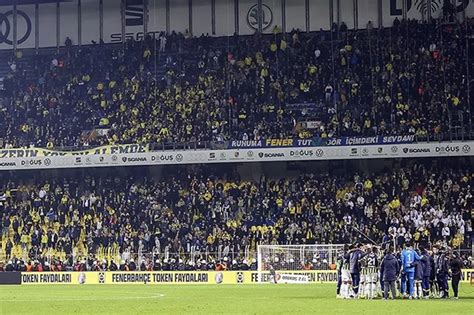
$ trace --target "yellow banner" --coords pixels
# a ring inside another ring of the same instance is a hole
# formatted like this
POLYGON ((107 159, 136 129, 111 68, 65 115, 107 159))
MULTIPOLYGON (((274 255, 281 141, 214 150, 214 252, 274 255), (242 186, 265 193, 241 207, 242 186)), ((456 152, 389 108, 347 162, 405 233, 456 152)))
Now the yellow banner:
POLYGON ((14 149, 4 149, 0 150, 0 158, 26 158, 39 157, 62 156, 94 155, 109 154, 117 154, 140 153, 144 153, 149 152, 149 144, 127 144, 125 145, 110 145, 97 147, 85 150, 75 151, 63 151, 51 150, 43 148, 28 148, 24 149, 20 148, 14 149))
POLYGON ((98 272, 21 272, 21 284, 74 284, 98 284, 99 282, 98 278, 99 274, 98 272))
MULTIPOLYGON (((236 284, 250 284, 259 282, 259 273, 256 271, 186 271, 180 272, 174 271, 144 272, 140 271, 132 272, 122 272, 21 272, 21 278, 22 284, 145 284, 236 284)), ((309 282, 316 283, 337 283, 337 272, 330 270, 311 270, 309 271, 277 271, 277 273, 304 275, 308 276, 309 282)), ((462 278, 461 282, 470 282, 474 275, 474 269, 464 269, 462 272, 462 278)), ((271 278, 269 272, 261 272, 262 282, 270 282, 271 278)))

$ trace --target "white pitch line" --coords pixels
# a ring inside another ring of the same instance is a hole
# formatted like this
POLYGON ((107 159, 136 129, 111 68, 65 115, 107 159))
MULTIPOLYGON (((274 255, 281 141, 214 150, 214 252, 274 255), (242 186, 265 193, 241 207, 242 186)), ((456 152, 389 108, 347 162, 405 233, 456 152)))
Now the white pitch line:
POLYGON ((164 294, 155 294, 150 296, 140 296, 132 297, 128 296, 122 297, 92 297, 86 298, 88 297, 70 298, 61 298, 59 297, 55 299, 42 298, 37 300, 31 299, 0 299, 0 302, 50 302, 73 301, 98 301, 121 300, 129 300, 146 299, 150 299, 161 298, 165 296, 164 294))

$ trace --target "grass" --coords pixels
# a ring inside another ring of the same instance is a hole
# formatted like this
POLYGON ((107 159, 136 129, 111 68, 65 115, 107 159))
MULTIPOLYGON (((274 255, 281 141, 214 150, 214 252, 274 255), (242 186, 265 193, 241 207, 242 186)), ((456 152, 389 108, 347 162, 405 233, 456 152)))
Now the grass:
POLYGON ((398 300, 394 301, 372 300, 341 300, 335 298, 335 284, 279 285, 262 284, 248 285, 139 285, 62 285, 0 286, 0 314, 201 314, 371 314, 431 314, 474 314, 474 287, 463 283, 460 290, 461 299, 457 300, 398 300))

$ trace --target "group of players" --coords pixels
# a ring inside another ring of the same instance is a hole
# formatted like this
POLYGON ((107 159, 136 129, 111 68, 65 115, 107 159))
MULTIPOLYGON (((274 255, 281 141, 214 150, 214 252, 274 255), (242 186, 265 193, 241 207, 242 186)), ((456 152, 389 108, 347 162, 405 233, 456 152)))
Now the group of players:
POLYGON ((458 254, 445 246, 436 245, 429 249, 421 247, 414 249, 413 244, 407 243, 401 252, 394 253, 392 246, 387 246, 383 249, 376 246, 358 244, 346 245, 343 252, 338 258, 337 266, 338 274, 337 297, 346 299, 355 298, 363 298, 372 299, 378 296, 388 299, 390 290, 392 299, 397 298, 397 288, 402 297, 412 299, 449 298, 449 291, 448 280, 451 276, 454 299, 458 299, 458 291, 463 263, 458 254))

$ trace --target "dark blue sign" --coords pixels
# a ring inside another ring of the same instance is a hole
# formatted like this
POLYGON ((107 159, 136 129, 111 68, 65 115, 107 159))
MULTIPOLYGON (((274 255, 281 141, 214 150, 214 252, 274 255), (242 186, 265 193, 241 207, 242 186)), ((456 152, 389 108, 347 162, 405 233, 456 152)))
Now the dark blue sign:
MULTIPOLYGON (((228 141, 226 146, 224 142, 219 145, 220 148, 226 147, 230 149, 241 148, 260 148, 283 147, 307 147, 330 146, 372 145, 393 144, 401 144, 412 143, 416 140, 414 135, 407 135, 405 136, 385 136, 363 137, 351 137, 329 138, 322 138, 300 139, 295 138, 281 139, 242 140, 236 140, 228 141)), ((217 148, 217 144, 213 146, 217 148)))
POLYGON ((348 137, 332 138, 325 141, 327 146, 341 146, 362 145, 373 145, 392 144, 396 144, 411 143, 415 141, 415 135, 407 135, 405 136, 385 136, 363 137, 348 137))

